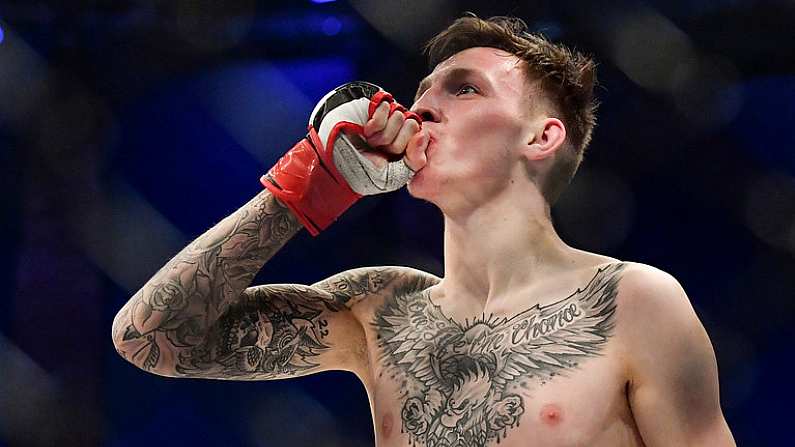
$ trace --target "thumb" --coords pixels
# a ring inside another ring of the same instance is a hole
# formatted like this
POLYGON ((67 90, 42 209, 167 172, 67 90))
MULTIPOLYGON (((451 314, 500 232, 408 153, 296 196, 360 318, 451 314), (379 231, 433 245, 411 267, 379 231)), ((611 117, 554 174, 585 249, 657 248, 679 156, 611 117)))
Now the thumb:
POLYGON ((426 152, 430 139, 429 135, 425 129, 420 129, 409 141, 406 147, 405 156, 405 162, 407 166, 415 172, 416 172, 423 168, 427 162, 426 152))

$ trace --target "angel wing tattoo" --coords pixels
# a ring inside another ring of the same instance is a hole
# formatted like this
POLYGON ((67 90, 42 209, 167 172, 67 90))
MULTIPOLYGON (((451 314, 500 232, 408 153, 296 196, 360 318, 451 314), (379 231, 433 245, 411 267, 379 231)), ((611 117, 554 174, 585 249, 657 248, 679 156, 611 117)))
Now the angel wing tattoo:
POLYGON ((391 376, 403 385, 402 425, 413 441, 429 447, 467 447, 484 446, 505 437, 508 429, 516 426, 524 410, 524 398, 520 393, 521 383, 532 379, 543 384, 555 375, 564 375, 585 358, 599 355, 613 330, 617 287, 624 264, 615 263, 598 270, 588 284, 560 301, 544 306, 536 305, 512 317, 484 317, 462 323, 448 317, 426 296, 409 293, 393 295, 376 314, 373 324, 377 333, 380 354, 391 376))

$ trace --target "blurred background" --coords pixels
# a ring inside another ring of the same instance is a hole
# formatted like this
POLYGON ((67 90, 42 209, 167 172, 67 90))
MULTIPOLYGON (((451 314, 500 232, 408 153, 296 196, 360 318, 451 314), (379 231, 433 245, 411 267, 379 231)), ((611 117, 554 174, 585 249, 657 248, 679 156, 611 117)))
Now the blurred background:
MULTIPOLYGON (((723 412, 740 446, 795 445, 790 419, 795 395, 791 372, 795 310, 795 2, 726 0, 622 1, 384 1, 129 0, 1 1, 0 6, 0 240, 5 254, 0 259, 0 446, 373 446, 373 436, 366 394, 352 374, 328 373, 290 381, 250 383, 165 379, 139 371, 115 354, 110 335, 112 318, 125 301, 182 247, 260 192, 259 176, 304 134, 308 115, 325 91, 358 78, 382 85, 407 105, 428 68, 420 50, 422 43, 468 9, 482 17, 517 14, 535 30, 593 55, 599 61, 599 124, 581 171, 552 214, 563 238, 572 245, 627 260, 651 264, 675 275, 682 283, 712 339, 719 363, 723 412)), ((276 282, 311 283, 341 270, 366 265, 407 265, 442 274, 442 218, 437 210, 402 191, 361 201, 319 238, 302 232, 260 272, 254 284, 276 282)))

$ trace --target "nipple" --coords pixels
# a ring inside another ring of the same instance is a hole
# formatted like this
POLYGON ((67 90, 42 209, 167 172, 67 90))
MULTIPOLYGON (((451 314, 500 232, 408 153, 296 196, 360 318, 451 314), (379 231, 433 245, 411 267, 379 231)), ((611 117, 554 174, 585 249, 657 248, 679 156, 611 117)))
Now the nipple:
POLYGON ((562 410, 557 405, 553 404, 548 404, 541 408, 539 415, 542 422, 549 426, 557 426, 562 420, 562 410))

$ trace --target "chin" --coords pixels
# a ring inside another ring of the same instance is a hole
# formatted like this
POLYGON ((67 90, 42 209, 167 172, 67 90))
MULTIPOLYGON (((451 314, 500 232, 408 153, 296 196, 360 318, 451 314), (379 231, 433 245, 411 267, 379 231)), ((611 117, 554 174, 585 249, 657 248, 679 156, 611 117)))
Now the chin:
POLYGON ((407 184, 407 190, 411 196, 418 199, 429 200, 429 180, 426 176, 425 168, 416 173, 412 179, 407 184))
POLYGON ((411 180, 406 187, 408 192, 411 197, 430 203, 441 209, 439 206, 443 199, 441 195, 442 187, 438 179, 433 179, 421 170, 411 180))
POLYGON ((422 188, 417 186, 417 182, 416 184, 413 179, 406 185, 406 188, 410 196, 416 199, 425 199, 425 197, 422 193, 422 188))

